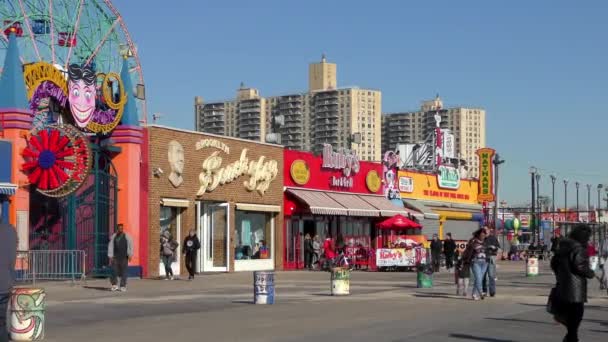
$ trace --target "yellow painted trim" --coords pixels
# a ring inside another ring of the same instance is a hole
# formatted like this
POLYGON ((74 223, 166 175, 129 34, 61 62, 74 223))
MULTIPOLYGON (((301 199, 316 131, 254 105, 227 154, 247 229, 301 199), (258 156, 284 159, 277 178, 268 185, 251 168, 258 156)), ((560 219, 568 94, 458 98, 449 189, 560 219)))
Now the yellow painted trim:
POLYGON ((460 220, 472 220, 473 216, 473 214, 472 213, 464 212, 451 211, 437 210, 432 210, 436 213, 440 215, 443 220, 447 219, 460 220))

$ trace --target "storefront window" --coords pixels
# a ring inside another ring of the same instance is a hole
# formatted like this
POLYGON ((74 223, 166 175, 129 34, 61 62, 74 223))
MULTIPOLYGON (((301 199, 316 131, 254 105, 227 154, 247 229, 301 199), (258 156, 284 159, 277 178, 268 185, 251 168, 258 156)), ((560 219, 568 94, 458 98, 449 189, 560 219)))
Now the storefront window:
POLYGON ((236 217, 235 237, 237 245, 235 255, 235 260, 258 259, 270 259, 272 247, 272 214, 265 212, 257 212, 236 210, 236 217))
POLYGON ((178 208, 174 207, 169 207, 160 205, 160 234, 159 239, 167 230, 173 238, 177 238, 177 220, 178 208))

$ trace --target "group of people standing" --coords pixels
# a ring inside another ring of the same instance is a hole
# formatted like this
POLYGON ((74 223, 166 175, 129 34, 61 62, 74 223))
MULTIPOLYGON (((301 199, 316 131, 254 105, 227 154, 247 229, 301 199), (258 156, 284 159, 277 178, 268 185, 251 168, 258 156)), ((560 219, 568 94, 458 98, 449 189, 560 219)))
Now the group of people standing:
POLYGON ((322 244, 318 235, 314 235, 312 238, 310 234, 305 234, 304 241, 304 257, 305 265, 304 265, 306 269, 312 270, 318 265, 322 262, 322 257, 326 260, 333 260, 337 255, 336 251, 336 247, 334 241, 328 236, 322 244))

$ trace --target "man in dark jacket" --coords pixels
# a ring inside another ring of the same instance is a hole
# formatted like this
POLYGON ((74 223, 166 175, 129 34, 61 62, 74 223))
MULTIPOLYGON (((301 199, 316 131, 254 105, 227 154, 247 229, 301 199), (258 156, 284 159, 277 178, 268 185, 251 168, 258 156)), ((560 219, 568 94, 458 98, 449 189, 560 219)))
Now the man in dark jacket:
POLYGON ((591 279, 596 275, 590 268, 589 258, 586 251, 587 245, 591 235, 591 229, 586 224, 579 224, 572 230, 567 239, 562 239, 555 255, 551 261, 551 267, 555 274, 556 278, 556 284, 557 310, 556 319, 567 327, 568 332, 563 341, 578 341, 578 329, 583 317, 584 311, 584 304, 587 300, 587 279, 591 279))
POLYGON ((446 240, 444 240, 443 245, 443 251, 445 256, 446 268, 449 270, 453 268, 453 263, 454 255, 456 248, 456 244, 454 240, 453 241, 452 236, 450 232, 449 231, 446 235, 446 240))
MULTIPOLYGON (((10 292, 14 283, 17 242, 17 235, 14 227, 8 224, 0 224, 0 342, 8 341, 8 333, 6 329, 6 315, 10 292)), ((0 205, 0 212, 2 209, 0 205)))
POLYGON ((442 242, 438 239, 438 235, 434 233, 433 238, 433 239, 430 245, 432 261, 433 272, 439 272, 440 266, 440 258, 442 250, 442 242))
POLYGON ((194 280, 197 251, 201 248, 200 242, 194 230, 190 230, 189 235, 184 241, 183 247, 184 245, 185 263, 186 267, 189 273, 189 280, 194 280))
POLYGON ((123 224, 118 224, 116 233, 112 235, 108 247, 108 257, 113 269, 111 277, 111 291, 115 291, 120 290, 122 292, 126 292, 128 264, 133 254, 133 243, 131 237, 125 233, 123 224), (117 285, 117 278, 120 277, 120 288, 117 285))
POLYGON ((489 296, 494 297, 496 293, 496 266, 497 254, 501 247, 499 242, 496 236, 494 229, 490 229, 488 237, 484 241, 484 245, 486 249, 486 255, 488 266, 483 282, 483 291, 486 296, 489 289, 489 296))

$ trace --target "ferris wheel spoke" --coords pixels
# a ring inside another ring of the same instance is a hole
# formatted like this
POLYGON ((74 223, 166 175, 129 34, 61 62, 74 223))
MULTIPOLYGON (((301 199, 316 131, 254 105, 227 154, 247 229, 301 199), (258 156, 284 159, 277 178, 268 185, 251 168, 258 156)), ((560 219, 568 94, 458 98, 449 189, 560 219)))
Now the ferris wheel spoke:
POLYGON ((114 30, 116 26, 120 21, 120 17, 117 17, 112 24, 102 39, 95 48, 88 59, 87 58, 86 64, 89 64, 94 57, 96 56, 99 51, 103 46, 109 37, 110 35, 114 30))
POLYGON ((50 31, 50 39, 52 64, 56 64, 55 47, 55 43, 54 45, 55 40, 54 35, 55 31, 54 26, 53 5, 53 1, 49 0, 48 7, 49 5, 49 11, 50 31))
POLYGON ((38 49, 34 35, 31 26, 31 24, 23 3, 23 0, 19 0, 19 5, 21 9, 24 20, 23 20, 27 29, 35 52, 39 60, 42 61, 42 58, 38 49))
MULTIPOLYGON (((79 24, 82 12, 84 0, 80 0, 79 6, 77 12, 76 22, 75 23, 74 28, 68 38, 70 40, 77 39, 77 33, 79 28, 79 24)), ((65 62, 65 69, 67 70, 69 63, 72 51, 75 44, 70 44, 67 56, 65 62)))

